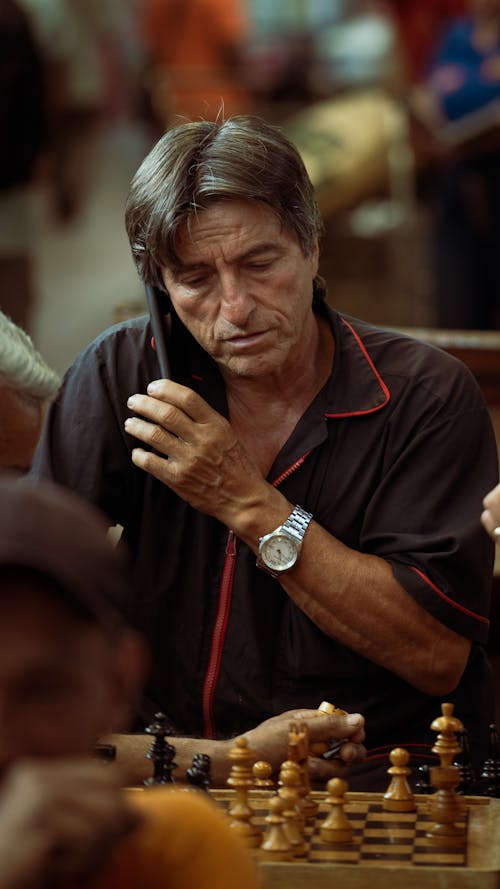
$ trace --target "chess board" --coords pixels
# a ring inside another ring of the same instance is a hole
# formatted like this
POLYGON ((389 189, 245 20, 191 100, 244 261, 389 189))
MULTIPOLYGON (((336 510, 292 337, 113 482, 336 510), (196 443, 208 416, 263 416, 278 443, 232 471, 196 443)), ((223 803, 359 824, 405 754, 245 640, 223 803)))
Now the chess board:
MULTIPOLYGON (((500 886, 500 801, 468 797, 463 819, 468 839, 465 845, 446 848, 436 847, 426 836, 427 826, 431 824, 426 797, 417 797, 417 811, 409 813, 387 812, 382 808, 382 794, 352 792, 347 794, 346 812, 353 826, 353 843, 325 844, 320 840, 319 827, 328 813, 324 792, 313 792, 312 796, 319 804, 317 815, 306 827, 307 851, 301 856, 285 862, 268 861, 259 850, 254 850, 262 872, 263 889, 325 889, 340 886, 344 889, 443 889, 493 889, 500 886)), ((266 829, 265 817, 269 811, 269 791, 253 791, 250 795, 250 804, 254 811, 253 822, 266 829)), ((234 791, 222 789, 210 791, 216 802, 226 810, 234 796, 234 791)))

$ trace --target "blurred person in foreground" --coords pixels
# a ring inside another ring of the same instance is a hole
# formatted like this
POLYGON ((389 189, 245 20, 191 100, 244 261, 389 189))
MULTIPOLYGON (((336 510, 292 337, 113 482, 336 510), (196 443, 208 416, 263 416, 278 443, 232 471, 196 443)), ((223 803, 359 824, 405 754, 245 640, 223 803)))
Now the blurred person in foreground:
POLYGON ((0 472, 9 469, 25 472, 30 468, 33 455, 38 441, 47 404, 56 394, 60 381, 58 375, 51 369, 37 350, 28 334, 0 311, 0 472))
MULTIPOLYGON (((149 318, 134 319, 105 332, 77 358, 47 418, 32 475, 53 477, 102 507, 112 523, 120 523, 132 551, 137 592, 125 612, 147 638, 153 661, 141 715, 163 710, 170 718, 172 735, 202 735, 208 753, 230 735, 247 732, 255 750, 268 759, 262 726, 278 725, 290 708, 316 708, 325 699, 353 715, 340 718, 336 729, 359 744, 365 716, 368 756, 361 764, 355 744, 345 744, 339 755, 350 763, 349 786, 375 790, 387 787, 387 752, 411 742, 414 762, 431 757, 433 737, 429 727, 444 697, 451 699, 469 731, 473 762, 479 765, 486 755, 493 704, 491 670, 482 645, 487 639, 493 547, 478 520, 482 494, 498 480, 496 446, 486 405, 476 382, 462 363, 423 343, 339 314, 327 304, 324 282, 318 274, 321 221, 313 188, 297 150, 278 128, 256 117, 236 117, 225 121, 188 123, 169 130, 147 156, 133 180, 126 211, 129 240, 142 279, 157 288, 166 313, 166 348, 170 361, 170 379, 161 379, 149 318)), ((127 760, 144 761, 145 737, 116 740, 127 760)), ((312 778, 325 781, 336 765, 313 757, 310 764, 312 778)))
POLYGON ((171 886, 180 889, 255 889, 257 883, 252 863, 216 807, 201 794, 162 787, 128 793, 120 788, 125 776, 114 763, 106 764, 91 756, 98 736, 108 728, 126 726, 143 678, 146 660, 142 639, 124 626, 112 603, 128 588, 127 567, 122 551, 110 545, 103 516, 73 495, 45 482, 36 488, 6 475, 0 481, 0 884, 3 889, 40 889, 84 885, 93 889, 138 889, 171 886))

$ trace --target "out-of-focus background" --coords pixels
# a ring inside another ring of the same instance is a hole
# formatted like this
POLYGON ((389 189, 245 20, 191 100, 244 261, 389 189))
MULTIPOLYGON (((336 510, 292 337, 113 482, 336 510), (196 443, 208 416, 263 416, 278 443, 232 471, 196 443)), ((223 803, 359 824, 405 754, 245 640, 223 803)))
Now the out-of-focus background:
MULTIPOLYGON (((143 289, 132 264, 123 223, 124 206, 132 174, 162 131, 183 119, 218 116, 223 98, 224 114, 253 112, 281 125, 298 145, 315 186, 325 223, 321 270, 327 281, 330 302, 342 311, 385 326, 408 328, 421 338, 439 344, 467 362, 482 385, 500 441, 500 0, 0 0, 0 308, 27 329, 48 363, 63 373, 79 351, 105 327, 146 310, 143 289)), ((500 653, 500 622, 495 614, 492 643, 500 653)), ((500 610, 500 583, 495 609, 500 610)))
POLYGON ((322 268, 329 286, 329 299, 341 310, 387 326, 495 330, 498 326, 498 201, 493 200, 498 181, 494 110, 500 87, 500 3, 488 0, 253 0, 0 0, 1 86, 0 131, 0 306, 29 330, 48 362, 63 372, 79 350, 105 326, 144 307, 142 288, 131 262, 123 224, 123 209, 131 176, 162 130, 183 118, 216 116, 223 96, 225 114, 252 111, 282 125, 299 146, 317 190, 325 221, 322 268), (489 64, 483 94, 477 84, 481 64, 489 64), (473 86, 466 79, 475 63, 473 86))

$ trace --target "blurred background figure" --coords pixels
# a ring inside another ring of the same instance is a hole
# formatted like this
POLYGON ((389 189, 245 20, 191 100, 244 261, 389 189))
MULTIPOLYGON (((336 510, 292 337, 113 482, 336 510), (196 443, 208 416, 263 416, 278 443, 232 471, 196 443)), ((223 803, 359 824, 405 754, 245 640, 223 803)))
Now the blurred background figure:
POLYGON ((35 293, 32 263, 32 248, 33 236, 32 225, 31 188, 36 168, 47 142, 47 123, 45 103, 45 74, 43 60, 35 40, 29 20, 20 5, 14 0, 0 0, 0 308, 6 311, 22 328, 29 328, 35 293))
MULTIPOLYGON (((326 224, 321 272, 328 282, 330 299, 338 309, 382 325, 430 327, 436 322, 434 273, 429 251, 437 176, 436 151, 422 172, 407 130, 409 89, 443 24, 466 0, 296 0, 273 4, 266 0, 216 0, 207 25, 209 0, 22 0, 35 21, 38 40, 59 90, 51 89, 53 105, 59 93, 76 95, 66 82, 73 65, 73 49, 79 41, 87 47, 77 67, 88 75, 88 87, 79 89, 73 116, 75 189, 61 188, 58 216, 45 210, 54 204, 47 175, 39 185, 34 250, 39 300, 30 332, 41 352, 60 373, 67 368, 81 348, 112 322, 145 311, 143 289, 131 261, 123 223, 123 210, 131 176, 173 111, 170 105, 151 123, 151 107, 145 119, 145 85, 163 46, 167 84, 174 59, 206 58, 207 44, 220 34, 219 57, 224 56, 224 114, 248 109, 281 126, 299 146, 317 189, 326 224), (192 26, 198 34, 189 51, 182 48, 192 26), (73 9, 80 7, 88 26, 76 25, 73 9)), ((215 103, 209 108, 212 79, 204 73, 199 108, 176 105, 174 116, 216 116, 220 107, 221 81, 215 103)))
POLYGON ((244 0, 139 0, 138 10, 139 28, 143 37, 146 60, 144 75, 144 85, 152 116, 160 132, 182 117, 193 119, 203 118, 212 120, 223 111, 224 116, 248 112, 251 104, 250 97, 242 78, 242 52, 247 36, 248 22, 244 0))
POLYGON ((466 8, 467 0, 387 0, 387 5, 393 14, 398 27, 405 64, 406 77, 410 83, 420 79, 424 67, 428 61, 429 54, 444 23, 461 14, 466 8))
POLYGON ((118 0, 19 0, 29 13, 44 59, 47 74, 50 129, 50 185, 54 211, 59 221, 69 222, 77 215, 85 200, 89 185, 89 178, 95 162, 95 149, 96 130, 105 113, 109 111, 110 95, 110 84, 122 79, 122 91, 127 89, 126 68, 123 63, 120 39, 123 21, 127 16, 127 0, 121 6, 118 0))
POLYGON ((37 444, 46 407, 48 403, 56 394, 59 384, 59 378, 36 350, 31 339, 25 331, 16 325, 4 313, 0 312, 0 472, 10 469, 25 472, 30 468, 33 454, 37 444))
POLYGON ((500 327, 500 144, 498 130, 498 101, 500 97, 500 0, 469 0, 467 15, 447 23, 435 44, 423 86, 431 130, 436 138, 439 160, 435 180, 435 218, 432 233, 432 265, 438 325, 447 328, 492 329, 500 327))

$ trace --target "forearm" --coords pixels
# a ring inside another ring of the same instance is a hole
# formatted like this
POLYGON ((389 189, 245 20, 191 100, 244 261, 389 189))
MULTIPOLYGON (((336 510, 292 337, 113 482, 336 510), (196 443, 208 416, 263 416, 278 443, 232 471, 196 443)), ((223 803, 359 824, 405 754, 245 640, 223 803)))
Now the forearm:
MULTIPOLYGON (((299 561, 295 567, 281 576, 280 582, 288 594, 322 631, 364 657, 394 672, 426 693, 441 694, 451 691, 458 681, 467 659, 470 642, 443 625, 421 607, 397 581, 389 564, 381 558, 350 549, 312 520, 306 533, 299 561)), ((237 532, 257 554, 258 538, 276 527, 287 518, 294 506, 276 491, 269 497, 266 509, 248 510, 237 532)))
MULTIPOLYGON (((245 732, 249 747, 256 759, 269 762, 274 773, 278 773, 281 763, 288 758, 289 730, 291 723, 307 723, 311 743, 322 742, 328 745, 332 739, 342 739, 343 743, 339 751, 337 762, 318 759, 313 755, 310 761, 310 771, 313 778, 331 778, 347 764, 364 758, 364 720, 360 714, 324 715, 317 710, 301 709, 276 714, 245 732)), ((224 786, 230 773, 231 763, 228 759, 228 753, 234 745, 234 739, 219 741, 191 738, 172 737, 168 739, 176 749, 175 761, 178 767, 174 773, 174 780, 181 782, 185 780, 186 771, 191 764, 195 752, 209 755, 211 759, 211 781, 214 786, 224 786)), ((147 734, 137 735, 115 734, 102 739, 107 743, 113 743, 117 750, 117 760, 128 784, 139 784, 152 775, 152 763, 145 757, 151 748, 152 738, 147 734)))
MULTIPOLYGON (((172 772, 175 782, 186 782, 186 772, 192 763, 193 757, 197 752, 209 755, 211 759, 211 781, 216 786, 224 785, 229 773, 230 765, 227 759, 227 754, 229 750, 229 742, 203 739, 170 737, 167 741, 175 747, 175 761, 177 768, 172 772)), ((146 757, 153 743, 153 736, 145 734, 113 734, 101 739, 106 743, 113 744, 116 748, 116 761, 123 769, 127 777, 127 783, 131 785, 141 784, 153 775, 153 762, 146 757)))

